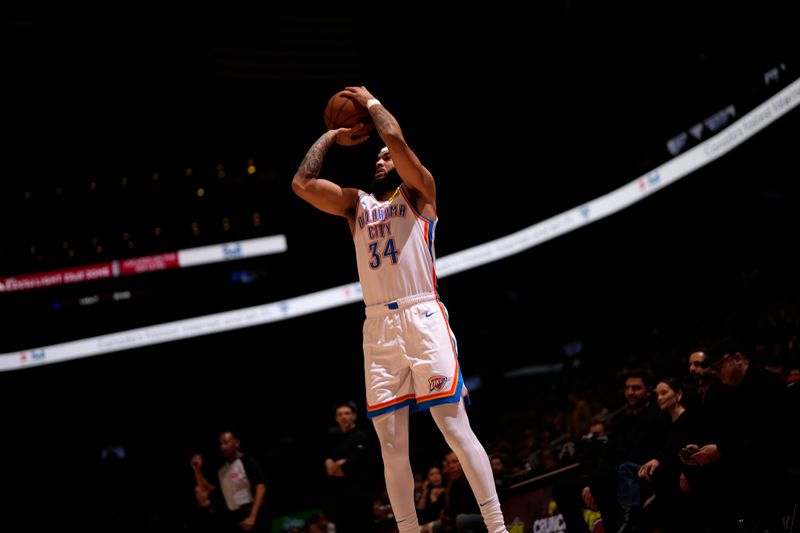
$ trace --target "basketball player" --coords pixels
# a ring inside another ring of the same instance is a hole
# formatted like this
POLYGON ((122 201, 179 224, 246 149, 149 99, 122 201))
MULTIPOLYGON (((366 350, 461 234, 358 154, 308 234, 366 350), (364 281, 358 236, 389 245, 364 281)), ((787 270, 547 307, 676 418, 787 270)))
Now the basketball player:
POLYGON ((377 132, 386 146, 379 152, 369 192, 341 186, 318 177, 324 157, 334 144, 350 146, 366 141, 366 129, 361 127, 332 129, 324 133, 310 148, 293 179, 293 189, 301 198, 322 211, 346 218, 353 236, 366 313, 363 342, 368 418, 372 420, 381 444, 387 490, 400 533, 419 533, 414 498, 414 481, 409 455, 409 409, 429 410, 449 446, 457 455, 481 509, 481 513, 490 533, 506 532, 488 455, 470 427, 462 396, 467 395, 458 363, 456 340, 449 326, 447 311, 438 297, 435 267, 434 234, 436 222, 436 187, 432 175, 406 143, 397 121, 365 87, 346 87, 347 95, 368 109, 377 132))

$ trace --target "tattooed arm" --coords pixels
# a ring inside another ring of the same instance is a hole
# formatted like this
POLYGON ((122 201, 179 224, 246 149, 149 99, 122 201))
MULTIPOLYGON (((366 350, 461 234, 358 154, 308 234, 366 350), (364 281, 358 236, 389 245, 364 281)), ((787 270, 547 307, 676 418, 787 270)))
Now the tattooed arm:
POLYGON ((365 141, 366 137, 353 139, 350 128, 339 129, 326 131, 311 147, 300 165, 293 179, 292 184, 293 191, 300 197, 315 207, 327 213, 347 218, 352 226, 355 205, 358 194, 358 189, 341 187, 337 184, 325 179, 318 179, 324 157, 334 143, 346 145, 353 145, 365 141))
MULTIPOLYGON (((436 189, 434 180, 431 174, 408 145, 405 140, 398 122, 379 102, 368 109, 377 131, 384 143, 385 142, 397 170, 406 188, 410 190, 416 201, 418 210, 430 218, 435 218, 436 208, 436 189)), ((364 106, 375 97, 364 87, 346 87, 347 94, 364 106)))

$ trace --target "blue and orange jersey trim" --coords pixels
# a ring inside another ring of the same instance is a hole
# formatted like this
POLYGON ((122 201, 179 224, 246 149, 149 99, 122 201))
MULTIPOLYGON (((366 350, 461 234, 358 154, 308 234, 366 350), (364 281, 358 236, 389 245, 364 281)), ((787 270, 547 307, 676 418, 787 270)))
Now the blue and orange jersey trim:
POLYGON ((415 205, 410 199, 406 190, 405 185, 401 185, 399 189, 401 194, 413 213, 423 224, 423 236, 431 259, 432 269, 432 287, 438 290, 438 279, 435 267, 434 234, 436 221, 428 218, 418 211, 415 205))

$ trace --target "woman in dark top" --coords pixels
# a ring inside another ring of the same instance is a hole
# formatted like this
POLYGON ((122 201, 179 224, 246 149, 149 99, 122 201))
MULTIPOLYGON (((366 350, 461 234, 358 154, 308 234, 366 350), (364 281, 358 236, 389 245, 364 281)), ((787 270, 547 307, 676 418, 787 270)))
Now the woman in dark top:
POLYGON ((445 498, 446 487, 441 468, 437 466, 433 466, 428 471, 426 479, 423 484, 422 493, 417 503, 417 512, 420 524, 426 524, 440 518, 441 512, 444 508, 446 497, 445 498))
POLYGON ((639 471, 639 477, 653 483, 652 487, 656 497, 655 503, 657 518, 662 527, 662 533, 697 531, 697 522, 694 518, 693 506, 688 495, 691 491, 685 470, 690 469, 679 460, 679 453, 686 444, 694 441, 697 431, 697 418, 694 410, 687 410, 681 402, 683 395, 682 383, 673 378, 665 378, 658 382, 655 391, 659 408, 670 416, 671 424, 668 436, 656 457, 643 464, 639 471))

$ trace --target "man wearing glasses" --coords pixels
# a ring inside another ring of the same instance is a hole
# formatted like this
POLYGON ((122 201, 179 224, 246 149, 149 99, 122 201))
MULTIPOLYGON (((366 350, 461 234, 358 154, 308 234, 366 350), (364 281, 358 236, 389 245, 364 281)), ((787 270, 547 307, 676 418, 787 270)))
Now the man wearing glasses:
POLYGON ((786 482, 789 465, 788 440, 790 429, 785 388, 779 379, 759 365, 753 364, 747 348, 736 339, 726 338, 715 344, 708 352, 703 364, 712 375, 715 382, 709 390, 702 408, 703 427, 707 430, 702 446, 688 445, 681 454, 681 460, 688 465, 706 467, 710 483, 700 489, 707 492, 702 499, 708 506, 707 511, 712 520, 712 531, 735 531, 736 523, 778 531, 777 527, 787 503, 788 489, 786 482))

